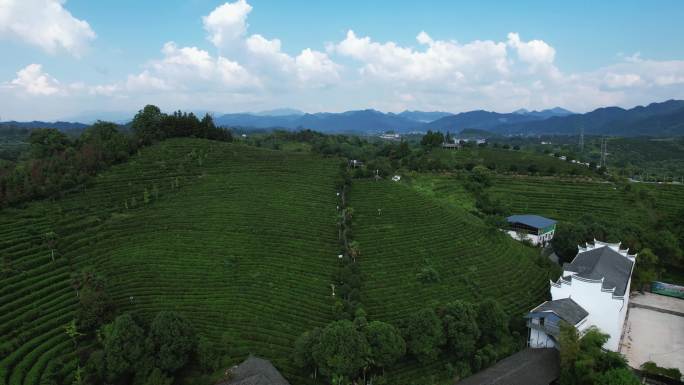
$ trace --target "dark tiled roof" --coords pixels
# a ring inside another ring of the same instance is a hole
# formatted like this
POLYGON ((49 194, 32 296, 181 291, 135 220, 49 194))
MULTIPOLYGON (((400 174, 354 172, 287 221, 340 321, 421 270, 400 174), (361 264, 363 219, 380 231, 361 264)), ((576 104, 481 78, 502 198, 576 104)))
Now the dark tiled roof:
POLYGON ((519 223, 535 228, 540 229, 548 227, 557 223, 554 220, 540 216, 536 215, 512 215, 507 218, 508 223, 519 223))
POLYGON ((553 312, 561 318, 572 325, 575 325, 589 315, 588 312, 573 300, 570 298, 558 299, 560 300, 546 301, 531 311, 530 313, 549 311, 553 312))
POLYGON ((231 379, 219 384, 221 385, 290 385, 285 379, 269 361, 251 356, 249 358, 236 367, 231 370, 231 379))
POLYGON ((562 265, 564 270, 577 273, 577 276, 588 279, 597 280, 604 278, 602 288, 607 290, 615 288, 614 295, 621 296, 625 294, 627 284, 631 274, 633 262, 608 246, 604 246, 587 251, 579 253, 571 263, 562 265))
POLYGON ((480 372, 457 383, 457 385, 548 385, 559 377, 560 372, 559 355, 558 351, 554 348, 542 348, 536 349, 528 348, 504 359, 492 366, 480 372))

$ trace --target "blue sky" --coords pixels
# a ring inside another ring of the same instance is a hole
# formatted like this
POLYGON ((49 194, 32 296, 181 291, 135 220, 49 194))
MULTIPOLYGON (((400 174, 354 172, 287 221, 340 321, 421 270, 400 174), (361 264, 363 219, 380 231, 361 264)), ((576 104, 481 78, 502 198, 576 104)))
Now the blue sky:
POLYGON ((135 111, 147 103, 155 103, 166 109, 189 109, 222 112, 253 111, 288 106, 312 112, 372 108, 388 111, 411 109, 461 111, 480 108, 505 112, 518 108, 539 109, 558 105, 581 112, 605 105, 630 106, 684 96, 684 1, 525 2, 385 1, 295 1, 239 0, 228 2, 202 0, 170 1, 8 0, 0 3, 0 51, 6 53, 0 63, 0 118, 5 119, 43 119, 76 118, 99 113, 135 111))

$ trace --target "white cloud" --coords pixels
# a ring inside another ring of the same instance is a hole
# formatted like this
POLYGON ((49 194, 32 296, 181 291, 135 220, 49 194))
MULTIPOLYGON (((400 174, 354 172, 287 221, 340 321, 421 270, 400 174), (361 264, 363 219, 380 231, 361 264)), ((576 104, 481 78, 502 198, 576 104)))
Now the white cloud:
MULTIPOLYGON (((622 56, 613 64, 580 73, 564 72, 555 64, 556 48, 537 36, 527 41, 514 31, 496 40, 476 40, 464 42, 432 36, 426 31, 419 31, 413 44, 401 44, 391 41, 378 41, 350 30, 336 43, 329 43, 323 52, 310 47, 288 53, 285 41, 254 32, 250 34, 248 20, 252 7, 246 0, 236 0, 217 7, 201 19, 208 38, 216 48, 209 51, 192 45, 180 46, 173 42, 164 44, 158 57, 143 64, 139 72, 107 84, 95 84, 60 82, 45 72, 39 64, 32 64, 18 72, 16 78, 0 84, 0 102, 12 111, 29 95, 46 95, 59 96, 57 104, 49 106, 55 112, 60 105, 92 109, 95 103, 116 99, 116 103, 129 103, 126 108, 133 110, 147 103, 156 103, 165 108, 225 110, 227 105, 231 109, 255 110, 289 106, 311 111, 336 111, 369 107, 393 111, 412 109, 459 111, 478 109, 509 111, 522 107, 534 109, 562 106, 579 112, 607 105, 631 106, 672 98, 684 98, 684 60, 659 61, 647 59, 638 54, 622 56)), ((52 53, 62 49, 77 55, 95 35, 86 22, 74 19, 63 7, 64 1, 32 0, 0 0, 0 37, 23 38, 43 36, 34 43, 52 53), (53 5, 52 11, 41 9, 37 12, 47 23, 23 23, 36 27, 27 32, 7 21, 29 19, 25 4, 53 5), (80 38, 66 38, 71 32, 81 30, 80 38), (50 12, 61 14, 62 18, 45 16, 50 12), (57 28, 60 23, 71 27, 57 28)), ((27 104, 25 113, 30 115, 36 112, 27 104)))
POLYGON ((87 22, 73 17, 69 11, 64 8, 65 0, 0 0, 0 38, 20 40, 39 47, 49 53, 54 53, 62 49, 77 57, 81 55, 91 41, 97 36, 87 22))
POLYGON ((133 91, 151 91, 149 90, 164 91, 172 89, 163 79, 153 76, 147 69, 139 74, 135 75, 129 75, 126 82, 126 89, 133 91))
POLYGON ((60 86, 59 82, 47 73, 43 72, 41 64, 31 64, 17 72, 17 77, 9 83, 9 86, 21 89, 24 92, 30 95, 37 95, 46 96, 55 94, 60 91, 60 86))
POLYGON ((555 49, 542 40, 533 40, 525 42, 521 41, 520 37, 518 33, 511 32, 507 35, 508 39, 507 44, 511 47, 516 49, 519 59, 524 62, 534 65, 548 65, 552 64, 555 58, 555 49))
POLYGON ((105 85, 98 85, 89 87, 89 92, 91 95, 102 96, 114 96, 120 91, 121 87, 117 84, 109 84, 105 85))
POLYGON ((253 34, 245 42, 248 53, 248 59, 254 68, 258 68, 276 81, 284 85, 294 83, 303 87, 320 87, 336 83, 341 78, 339 73, 341 66, 332 61, 326 53, 306 48, 295 58, 281 51, 281 41, 277 39, 269 40, 258 34, 253 34))
POLYGON ((417 35, 416 39, 424 49, 418 50, 408 47, 403 47, 393 42, 380 43, 372 41, 370 37, 357 37, 354 31, 350 30, 343 41, 329 47, 329 51, 353 58, 363 63, 361 75, 392 81, 448 85, 460 85, 464 79, 479 81, 488 76, 505 76, 508 72, 506 48, 505 44, 491 41, 479 41, 463 44, 453 41, 434 40, 424 31, 417 35))
POLYGON ((334 62, 324 53, 306 48, 295 59, 295 63, 298 79, 302 82, 309 85, 323 85, 339 82, 339 72, 340 66, 334 62))
POLYGON ((163 59, 151 61, 145 70, 139 74, 129 76, 126 86, 128 90, 151 91, 179 91, 193 93, 207 90, 229 92, 240 92, 250 88, 259 86, 259 80, 238 63, 221 56, 214 58, 207 51, 194 47, 179 47, 173 42, 166 42, 162 49, 163 59))
POLYGON ((639 85, 643 83, 641 77, 637 74, 630 73, 626 74, 607 73, 604 78, 605 85, 610 88, 620 88, 631 87, 639 85))
POLYGON ((247 18, 253 7, 244 0, 238 0, 232 4, 227 2, 216 8, 208 15, 203 18, 203 25, 208 34, 207 38, 217 47, 221 48, 225 46, 233 43, 244 36, 248 27, 247 18))

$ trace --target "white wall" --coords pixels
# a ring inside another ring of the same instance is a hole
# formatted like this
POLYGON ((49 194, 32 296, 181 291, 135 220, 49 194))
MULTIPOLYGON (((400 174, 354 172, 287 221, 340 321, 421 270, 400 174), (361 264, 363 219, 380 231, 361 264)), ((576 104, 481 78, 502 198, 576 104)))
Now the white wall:
MULTIPOLYGON (((617 352, 624 322, 627 306, 627 299, 614 297, 611 291, 602 291, 602 281, 589 281, 573 276, 571 283, 562 280, 560 285, 556 284, 551 284, 551 295, 553 300, 567 298, 571 298, 586 310, 589 314, 586 321, 583 325, 581 332, 592 325, 597 327, 604 333, 609 334, 610 338, 604 348, 617 352)), ((571 272, 564 272, 564 276, 569 275, 571 272)))
POLYGON ((547 348, 545 347, 551 348, 556 347, 555 341, 543 331, 534 328, 530 328, 530 338, 528 339, 530 347, 535 348, 547 348))
POLYGON ((540 245, 543 243, 551 241, 554 235, 554 231, 549 232, 541 235, 531 234, 521 232, 517 232, 512 230, 507 230, 506 233, 514 239, 521 241, 526 240, 530 241, 534 245, 540 245))

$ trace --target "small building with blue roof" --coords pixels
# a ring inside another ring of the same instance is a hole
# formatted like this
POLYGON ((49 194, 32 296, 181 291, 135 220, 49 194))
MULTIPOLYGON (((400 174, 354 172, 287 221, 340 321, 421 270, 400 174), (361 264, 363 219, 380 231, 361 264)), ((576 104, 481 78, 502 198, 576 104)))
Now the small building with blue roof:
POLYGON ((527 240, 533 244, 543 246, 552 240, 555 232, 557 221, 537 215, 527 215, 512 215, 507 218, 508 225, 507 232, 513 238, 520 241, 527 240))

